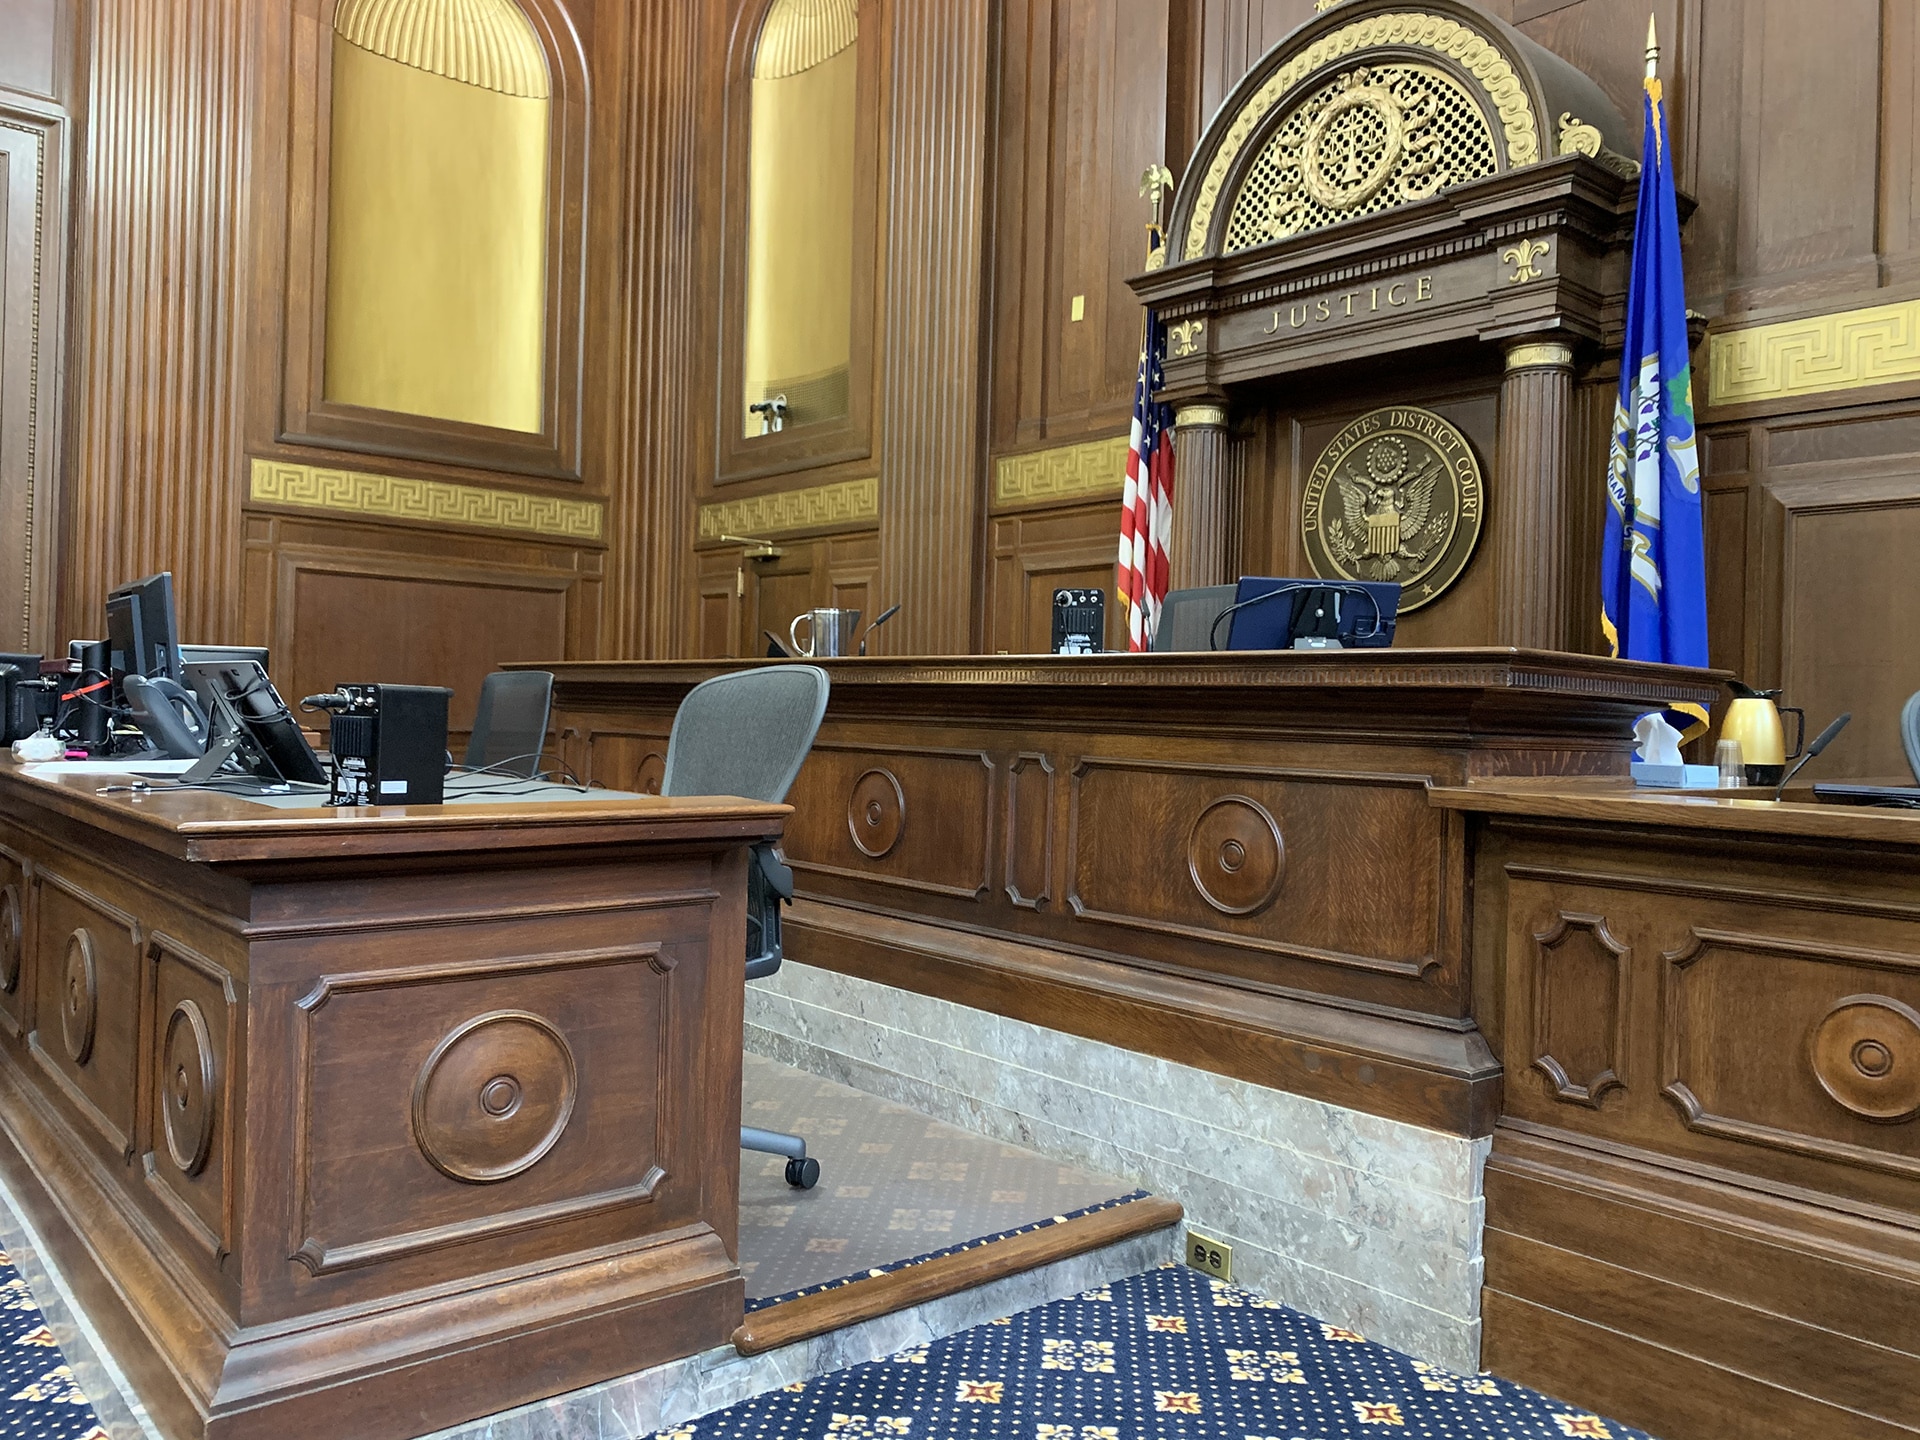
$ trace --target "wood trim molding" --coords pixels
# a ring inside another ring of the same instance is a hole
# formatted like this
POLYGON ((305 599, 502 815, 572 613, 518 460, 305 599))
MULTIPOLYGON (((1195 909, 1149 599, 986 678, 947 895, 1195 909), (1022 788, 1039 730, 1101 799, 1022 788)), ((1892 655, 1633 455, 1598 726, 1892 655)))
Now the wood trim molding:
POLYGON ((998 506, 1052 503, 1104 497, 1124 490, 1128 435, 1119 435, 1037 451, 1001 456, 995 461, 994 502, 998 506))
POLYGON ((378 518, 531 533, 563 540, 600 542, 605 532, 605 506, 600 502, 415 478, 376 474, 252 457, 249 503, 331 511, 378 518))
POLYGON ((749 1315, 733 1336, 734 1348, 746 1357, 847 1327, 1177 1224, 1185 1214, 1180 1203, 1160 1197, 1148 1197, 1036 1230, 984 1243, 976 1247, 781 1303, 749 1315))
POLYGON ((1717 333, 1708 340, 1708 404, 1715 406, 1772 402, 1798 397, 1920 380, 1920 298, 1896 303, 1828 313, 1717 333))
POLYGON ((865 527, 879 523, 879 478, 870 477, 701 505, 698 514, 698 539, 704 542, 718 541, 724 535, 764 536, 835 527, 865 527))

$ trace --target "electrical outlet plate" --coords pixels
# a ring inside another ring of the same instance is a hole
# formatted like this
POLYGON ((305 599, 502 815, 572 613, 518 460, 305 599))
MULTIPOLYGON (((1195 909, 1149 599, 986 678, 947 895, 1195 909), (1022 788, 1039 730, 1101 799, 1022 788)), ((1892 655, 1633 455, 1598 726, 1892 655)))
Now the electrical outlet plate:
POLYGON ((1223 1282, 1232 1282, 1232 1246, 1191 1230, 1187 1232, 1186 1262, 1189 1266, 1223 1282))

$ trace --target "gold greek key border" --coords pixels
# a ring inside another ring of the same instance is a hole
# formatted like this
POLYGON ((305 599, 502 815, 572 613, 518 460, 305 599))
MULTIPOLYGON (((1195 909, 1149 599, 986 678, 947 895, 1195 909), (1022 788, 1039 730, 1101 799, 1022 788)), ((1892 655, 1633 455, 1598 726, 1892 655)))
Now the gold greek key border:
POLYGON ((1124 489, 1128 436, 1120 436, 998 458, 995 467, 995 502, 1001 504, 1055 502, 1120 492, 1124 489))
POLYGON ((604 505, 594 501, 499 490, 454 483, 332 469, 255 457, 251 462, 250 499, 257 503, 293 506, 362 515, 531 533, 565 540, 600 541, 604 532, 604 505))
POLYGON ((1194 259, 1204 252, 1212 220, 1228 172, 1256 126, 1300 80, 1323 65, 1370 46, 1417 45, 1448 56, 1472 74, 1495 105, 1503 122, 1509 167, 1528 165, 1540 158, 1538 130, 1524 83, 1500 50, 1475 31, 1453 20, 1412 11, 1370 16, 1328 33, 1282 65, 1236 114, 1204 177, 1190 218, 1183 259, 1194 259))
POLYGON ((722 535, 757 538, 806 529, 879 521, 878 477, 869 477, 794 490, 776 492, 704 505, 698 511, 698 538, 703 541, 719 540, 722 535))
POLYGON ((1710 336, 1708 351, 1708 404, 1716 405, 1751 403, 1920 380, 1920 299, 1732 330, 1710 336))

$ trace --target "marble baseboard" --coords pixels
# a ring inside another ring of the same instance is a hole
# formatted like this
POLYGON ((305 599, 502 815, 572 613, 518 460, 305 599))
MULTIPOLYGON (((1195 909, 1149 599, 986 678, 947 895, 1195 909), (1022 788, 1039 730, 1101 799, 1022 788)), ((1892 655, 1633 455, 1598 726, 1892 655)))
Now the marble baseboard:
POLYGON ((1002 1140, 1127 1179, 1184 1203, 1190 1224, 1235 1246, 1235 1278, 1299 1308, 1451 1369, 1471 1372, 1478 1366, 1484 1209, 1480 1181, 1489 1142, 1467 1140, 1270 1089, 875 983, 790 962, 777 975, 748 987, 747 1048, 1002 1140))
POLYGON ((9 1190, 0 1183, 0 1248, 4 1248, 29 1290, 78 1385, 93 1404, 98 1421, 111 1440, 163 1440, 149 1414, 79 1306, 33 1225, 26 1219, 9 1190))
POLYGON ((1177 1257, 1179 1231, 1165 1229, 753 1357, 744 1357, 728 1346, 434 1434, 422 1440, 633 1440, 789 1384, 858 1364, 1133 1275, 1177 1257))

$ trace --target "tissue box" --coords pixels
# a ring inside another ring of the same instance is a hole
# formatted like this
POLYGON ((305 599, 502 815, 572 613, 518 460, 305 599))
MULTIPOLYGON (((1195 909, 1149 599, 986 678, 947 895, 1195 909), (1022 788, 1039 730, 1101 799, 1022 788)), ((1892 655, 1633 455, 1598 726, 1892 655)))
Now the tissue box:
POLYGON ((1720 783, 1718 768, 1713 765, 1679 764, 1659 764, 1642 761, 1631 761, 1630 772, 1635 784, 1643 786, 1676 789, 1717 789, 1720 783))

